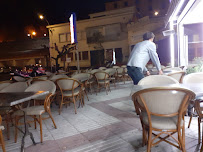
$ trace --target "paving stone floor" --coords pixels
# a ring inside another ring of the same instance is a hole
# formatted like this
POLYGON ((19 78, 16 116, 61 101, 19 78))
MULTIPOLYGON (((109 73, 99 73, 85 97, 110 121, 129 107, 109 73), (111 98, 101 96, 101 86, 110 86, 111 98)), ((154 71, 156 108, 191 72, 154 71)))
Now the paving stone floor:
MULTIPOLYGON (((33 124, 29 129, 34 135, 35 140, 39 143, 35 147, 32 143, 29 137, 26 137, 25 144, 25 152, 146 152, 146 146, 142 147, 142 130, 139 118, 135 113, 134 107, 130 95, 133 84, 130 81, 125 84, 121 83, 117 83, 116 89, 112 84, 111 91, 107 96, 104 90, 97 94, 93 93, 92 96, 89 92, 88 94, 90 101, 85 100, 85 106, 77 109, 77 114, 74 113, 73 105, 63 109, 61 115, 58 114, 58 107, 53 104, 52 110, 52 114, 57 125, 57 129, 54 128, 50 119, 43 121, 43 136, 44 142, 39 144, 40 138, 39 125, 37 129, 33 129, 33 124)), ((190 128, 186 128, 186 150, 189 152, 199 151, 201 145, 197 145, 197 119, 194 117, 190 128)), ((20 151, 20 147, 22 135, 19 131, 18 142, 14 144, 14 127, 11 127, 11 140, 5 140, 7 152, 16 152, 20 151)), ((152 148, 151 152, 180 152, 177 148, 171 146, 164 142, 163 142, 152 148)), ((189 119, 186 116, 186 127, 189 119)), ((5 130, 4 132, 4 137, 6 137, 5 130)))

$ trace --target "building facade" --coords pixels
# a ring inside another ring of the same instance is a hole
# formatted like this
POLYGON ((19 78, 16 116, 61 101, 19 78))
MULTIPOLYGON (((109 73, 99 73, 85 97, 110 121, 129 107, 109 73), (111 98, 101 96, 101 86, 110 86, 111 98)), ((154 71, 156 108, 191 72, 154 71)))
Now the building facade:
MULTIPOLYGON (((81 67, 94 67, 103 66, 107 62, 111 62, 113 58, 113 54, 115 54, 116 62, 118 64, 122 64, 127 62, 132 46, 136 44, 137 42, 142 41, 142 37, 143 33, 147 31, 151 31, 155 32, 157 39, 163 39, 162 35, 160 35, 160 31, 164 26, 164 21, 161 16, 166 14, 158 13, 160 14, 156 16, 149 16, 140 18, 137 14, 138 13, 137 8, 136 1, 132 0, 121 0, 109 2, 105 4, 106 11, 92 14, 89 14, 89 19, 77 21, 77 36, 78 40, 79 62, 81 67)), ((69 23, 62 23, 64 24, 59 24, 47 26, 49 30, 50 48, 50 55, 55 58, 58 54, 54 47, 55 43, 58 47, 60 51, 63 46, 70 43, 70 27, 69 23)), ((77 66, 77 58, 76 51, 72 51, 72 52, 68 54, 59 61, 60 65, 66 68, 69 66, 77 66)), ((153 9, 155 8, 157 1, 153 0, 150 4, 153 4, 153 9)), ((144 5, 143 0, 139 2, 141 8, 143 3, 144 5)), ((55 61, 52 59, 52 65, 55 65, 55 61)), ((164 8, 159 3, 158 7, 164 8)), ((146 14, 150 12, 145 10, 146 14)))
POLYGON ((22 41, 4 42, 0 43, 0 67, 8 67, 12 66, 21 67, 21 68, 25 66, 39 64, 43 65, 44 67, 48 67, 49 65, 49 39, 47 38, 39 38, 35 39, 31 39, 22 41))
MULTIPOLYGON (((133 20, 134 14, 136 11, 136 7, 128 7, 126 8, 120 9, 91 14, 89 15, 91 19, 82 20, 77 22, 77 30, 78 46, 80 66, 83 67, 97 66, 101 66, 107 59, 111 60, 112 56, 112 51, 115 51, 119 63, 128 60, 124 57, 129 54, 128 39, 127 24, 133 20)), ((69 23, 65 23, 63 24, 59 24, 48 26, 49 32, 50 43, 51 47, 50 48, 50 52, 52 57, 57 57, 57 51, 55 51, 54 46, 55 42, 59 49, 60 50, 66 44, 70 43, 70 34, 69 23)), ((77 58, 76 53, 77 52, 73 51, 66 56, 66 58, 71 58, 71 62, 68 66, 77 66, 77 58)), ((61 66, 65 65, 66 68, 69 64, 64 61, 60 61, 61 66)), ((54 59, 52 63, 54 66, 54 59)))

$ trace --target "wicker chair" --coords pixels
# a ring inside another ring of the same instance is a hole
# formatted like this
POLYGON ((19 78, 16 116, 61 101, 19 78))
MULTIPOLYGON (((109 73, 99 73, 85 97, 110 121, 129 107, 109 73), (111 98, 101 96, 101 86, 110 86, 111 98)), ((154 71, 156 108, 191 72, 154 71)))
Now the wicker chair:
POLYGON ((58 74, 60 75, 54 75, 49 78, 50 81, 56 82, 57 79, 64 78, 68 78, 68 76, 66 75, 61 74, 63 75, 58 74))
MULTIPOLYGON (((55 129, 57 129, 57 127, 53 118, 51 114, 50 104, 50 100, 52 96, 52 93, 49 93, 46 97, 44 101, 44 105, 38 106, 33 106, 19 110, 18 111, 14 113, 15 117, 15 125, 17 126, 19 125, 19 121, 23 114, 23 110, 27 116, 30 116, 34 118, 34 121, 29 121, 25 123, 29 123, 34 122, 35 126, 35 130, 37 127, 36 122, 38 122, 40 126, 40 136, 41 140, 40 138, 41 143, 43 142, 43 138, 42 125, 42 120, 49 119, 50 117, 52 121, 55 129), (48 113, 48 117, 42 117, 42 116, 44 113, 48 113), (37 117, 38 115, 38 119, 37 117)), ((18 130, 19 129, 15 128, 15 142, 17 142, 17 138, 18 130)))
POLYGON ((184 117, 190 100, 194 98, 195 94, 191 91, 186 89, 170 87, 158 87, 156 88, 144 89, 133 94, 132 98, 137 104, 140 114, 140 120, 142 125, 143 131, 143 145, 147 145, 147 152, 150 152, 152 147, 158 144, 163 141, 164 141, 176 147, 184 152, 186 152, 185 147, 185 132, 184 117), (168 137, 171 137, 178 144, 176 144, 170 140, 167 140, 168 137), (176 133, 178 134, 178 139, 172 135, 176 133), (153 135, 156 137, 152 138, 152 136, 153 135), (148 133, 148 138, 146 137, 148 133))
MULTIPOLYGON (((191 83, 195 84, 195 83, 199 84, 197 83, 203 83, 203 72, 199 72, 201 73, 192 73, 185 76, 184 77, 182 83, 184 84, 191 83)), ((200 144, 200 129, 199 118, 201 121, 201 115, 198 119, 198 141, 200 144)), ((197 115, 192 112, 191 113, 189 122, 188 127, 189 129, 192 119, 193 115, 197 115)), ((195 101, 193 101, 193 103, 189 105, 189 111, 193 109, 195 101)), ((203 108, 203 105, 202 104, 198 105, 201 107, 199 108, 203 108)), ((197 102, 202 102, 198 100, 197 102)), ((195 109, 196 111, 196 108, 195 109)))
POLYGON ((99 70, 106 70, 108 68, 104 67, 99 67, 99 70))
POLYGON ((176 72, 173 72, 167 75, 168 76, 169 76, 175 79, 180 83, 182 83, 183 75, 184 77, 185 73, 184 71, 180 71, 176 72))
POLYGON ((171 77, 170 77, 163 75, 151 75, 149 76, 148 76, 142 79, 138 82, 138 85, 155 85, 160 84, 158 85, 165 84, 175 84, 179 83, 178 81, 171 77))
POLYGON ((116 75, 116 79, 119 80, 124 81, 125 84, 124 77, 124 68, 116 68, 117 72, 116 75))
MULTIPOLYGON (((89 102, 89 100, 86 90, 86 84, 90 77, 90 74, 86 73, 81 73, 77 74, 71 77, 74 79, 79 80, 77 81, 81 82, 82 92, 83 90, 82 96, 84 97, 84 94, 85 94, 88 100, 89 102)), ((84 99, 83 97, 83 101, 84 99)))
MULTIPOLYGON (((7 135, 7 139, 10 139, 10 132, 9 129, 10 131, 9 126, 11 121, 12 123, 12 115, 14 111, 14 106, 13 108, 13 109, 10 107, 4 107, 0 108, 0 114, 3 118, 4 122, 5 120, 6 125, 7 135)), ((27 82, 15 82, 11 84, 6 87, 0 91, 1 93, 10 92, 24 92, 28 87, 28 86, 27 82)))
POLYGON ((108 78, 114 83, 114 87, 116 87, 116 69, 112 68, 108 68, 110 69, 106 69, 105 72, 109 74, 110 77, 108 78))
MULTIPOLYGON (((63 104, 70 104, 70 102, 74 103, 75 114, 77 114, 76 106, 76 102, 79 97, 81 99, 81 88, 80 82, 75 79, 69 78, 60 78, 62 79, 58 79, 56 82, 60 89, 62 97, 59 109, 59 115, 61 112, 63 104), (69 100, 66 101, 65 99, 69 99, 69 100), (71 97, 72 99, 71 101, 70 99, 71 97)), ((81 100, 81 102, 82 105, 84 105, 84 101, 81 100)))
POLYGON ((101 86, 104 86, 106 89, 106 93, 108 96, 108 91, 107 93, 108 90, 111 91, 110 88, 110 82, 109 77, 110 77, 108 73, 104 72, 96 72, 95 75, 97 82, 97 91, 99 89, 100 91, 101 86))
POLYGON ((0 116, 0 144, 2 147, 3 152, 6 152, 5 148, 5 144, 2 132, 3 129, 4 131, 4 126, 1 126, 2 121, 1 114, 0 116))
POLYGON ((172 67, 168 68, 164 68, 163 71, 183 71, 181 68, 177 67, 172 67))

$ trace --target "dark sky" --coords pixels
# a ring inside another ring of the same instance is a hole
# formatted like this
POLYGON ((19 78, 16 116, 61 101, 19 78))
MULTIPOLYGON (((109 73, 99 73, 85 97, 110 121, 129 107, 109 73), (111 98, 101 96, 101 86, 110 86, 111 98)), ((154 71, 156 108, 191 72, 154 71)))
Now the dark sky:
POLYGON ((44 21, 39 20, 37 13, 41 13, 45 15, 50 24, 54 24, 67 22, 71 12, 75 12, 76 14, 78 19, 83 19, 87 18, 89 13, 99 12, 104 10, 104 3, 112 0, 0 0, 0 41, 5 40, 3 41, 9 40, 22 39, 26 37, 25 28, 26 26, 30 26, 33 25, 35 29, 36 28, 40 29, 40 26, 46 26, 46 22, 44 21))

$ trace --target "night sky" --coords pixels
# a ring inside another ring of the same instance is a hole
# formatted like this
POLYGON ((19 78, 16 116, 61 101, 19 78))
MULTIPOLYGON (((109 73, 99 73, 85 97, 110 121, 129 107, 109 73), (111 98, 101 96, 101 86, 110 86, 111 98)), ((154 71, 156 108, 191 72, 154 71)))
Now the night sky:
POLYGON ((38 18, 38 14, 40 13, 45 15, 50 24, 64 23, 68 21, 71 12, 75 12, 79 20, 83 19, 88 18, 88 14, 91 13, 103 11, 105 6, 104 3, 113 0, 57 0, 0 0, 0 21, 1 19, 0 28, 0 41, 18 40, 26 38, 27 33, 25 29, 31 27, 39 30, 42 26, 44 27, 47 25, 45 21, 43 21, 38 18))

